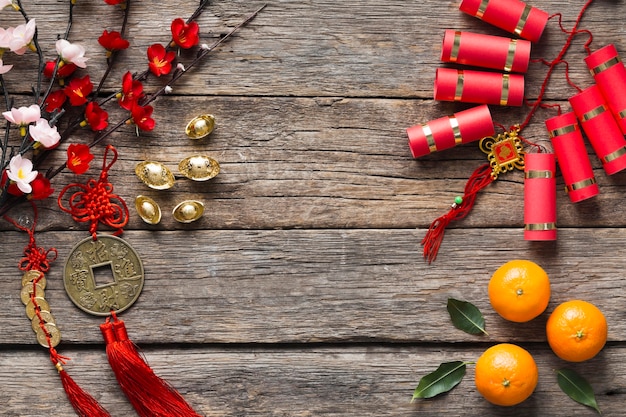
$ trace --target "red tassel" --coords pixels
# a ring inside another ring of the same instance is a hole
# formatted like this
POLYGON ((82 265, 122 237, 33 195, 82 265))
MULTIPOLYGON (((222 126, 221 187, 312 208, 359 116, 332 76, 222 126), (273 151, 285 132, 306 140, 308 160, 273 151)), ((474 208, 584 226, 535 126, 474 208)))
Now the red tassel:
POLYGON ((475 170, 466 184, 461 203, 454 202, 450 211, 433 221, 421 243, 424 248, 423 254, 425 259, 430 263, 435 260, 444 236, 446 227, 453 221, 465 218, 469 213, 473 207, 478 192, 494 181, 492 174, 492 168, 488 162, 475 170))
POLYGON ((186 402, 182 396, 168 383, 156 375, 142 357, 134 343, 129 340, 124 323, 112 313, 113 321, 108 318, 105 323, 100 326, 106 345, 106 350, 110 364, 115 374, 120 386, 140 417, 201 417, 186 402))
POLYGON ((60 378, 68 399, 76 412, 80 417, 111 417, 109 413, 89 394, 80 387, 69 375, 63 368, 61 363, 63 359, 52 347, 51 350, 51 360, 59 372, 60 378))

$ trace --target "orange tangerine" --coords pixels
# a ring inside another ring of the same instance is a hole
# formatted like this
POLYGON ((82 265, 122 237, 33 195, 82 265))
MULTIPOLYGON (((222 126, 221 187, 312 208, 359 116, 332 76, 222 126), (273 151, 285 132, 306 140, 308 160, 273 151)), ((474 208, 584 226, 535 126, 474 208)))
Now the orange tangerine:
POLYGON ((488 288, 490 302, 494 310, 505 319, 516 322, 524 322, 529 321, 541 314, 547 307, 551 295, 549 278, 546 272, 537 264, 528 260, 511 260, 497 269, 491 277, 488 288))

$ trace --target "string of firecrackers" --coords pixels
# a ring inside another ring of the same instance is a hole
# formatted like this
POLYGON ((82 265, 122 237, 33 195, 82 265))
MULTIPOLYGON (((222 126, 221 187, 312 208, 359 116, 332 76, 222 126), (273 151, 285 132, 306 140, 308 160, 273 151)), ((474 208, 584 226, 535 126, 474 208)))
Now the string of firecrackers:
POLYGON ((440 61, 457 65, 461 68, 438 68, 435 75, 434 100, 479 104, 474 107, 425 123, 410 127, 406 130, 412 155, 416 158, 471 142, 479 141, 479 147, 487 156, 488 161, 471 175, 462 196, 457 196, 449 211, 432 222, 422 242, 424 258, 430 263, 435 260, 448 224, 466 217, 472 209, 477 193, 504 173, 517 169, 524 170, 524 239, 532 241, 554 241, 557 237, 556 200, 556 161, 565 182, 565 191, 573 204, 595 196, 600 192, 585 146, 583 131, 608 176, 626 169, 626 69, 614 45, 608 44, 595 51, 590 50, 592 39, 591 31, 578 29, 584 14, 594 0, 589 0, 584 4, 572 29, 563 28, 559 12, 553 15, 518 0, 462 0, 459 10, 517 36, 512 38, 452 30, 444 31, 440 61), (548 21, 558 17, 560 30, 568 36, 558 56, 551 61, 544 59, 536 60, 548 68, 537 99, 529 104, 524 96, 525 74, 529 66, 532 44, 539 42, 548 21), (584 61, 595 83, 583 90, 571 82, 568 75, 569 64, 563 59, 576 35, 587 34, 588 39, 584 46, 587 56, 584 61), (552 74, 558 65, 564 65, 567 83, 578 92, 569 99, 571 111, 562 112, 561 107, 544 104, 543 99, 552 74), (526 140, 519 134, 529 124, 538 108, 558 107, 558 114, 544 121, 552 148, 552 152, 526 140), (531 108, 524 121, 497 135, 489 106, 522 106, 526 104, 531 108))
MULTIPOLYGON (((57 370, 70 403, 80 417, 109 417, 109 413, 88 393, 78 386, 63 367, 69 359, 59 354, 56 349, 61 340, 61 334, 44 296, 46 273, 57 256, 56 248, 46 250, 37 245, 35 238, 38 216, 36 201, 49 198, 54 192, 50 180, 67 168, 77 175, 86 174, 94 157, 91 150, 123 126, 132 125, 136 133, 154 130, 155 124, 151 103, 159 97, 172 91, 172 85, 213 50, 256 16, 265 6, 261 7, 210 45, 200 43, 199 26, 196 21, 209 1, 202 0, 188 19, 176 18, 171 22, 171 38, 166 44, 154 43, 147 48, 147 69, 138 73, 126 72, 122 78, 120 91, 103 98, 100 91, 117 60, 118 52, 129 47, 131 43, 124 38, 132 0, 103 0, 109 5, 119 7, 123 14, 120 32, 105 30, 98 39, 107 63, 107 68, 96 86, 85 72, 89 58, 85 48, 68 40, 76 1, 68 1, 68 27, 55 44, 55 58, 47 61, 38 39, 44 35, 37 32, 37 22, 29 17, 20 0, 0 0, 1 13, 15 12, 26 23, 0 30, 0 84, 8 110, 2 114, 7 121, 5 137, 0 140, 0 215, 19 230, 28 233, 30 240, 18 265, 23 272, 21 297, 39 343, 49 351, 50 359, 57 370), (7 50, 20 57, 30 49, 38 55, 36 81, 33 87, 33 105, 15 108, 5 80, 13 67, 3 60, 7 50), (40 169, 46 157, 75 135, 90 135, 79 128, 86 128, 94 135, 89 143, 72 143, 67 146, 67 161, 56 168, 40 169), (34 218, 25 225, 6 214, 25 200, 31 203, 34 218), (105 104, 119 104, 128 113, 118 123, 110 123, 105 104), (151 75, 165 79, 158 91, 150 93, 144 91, 143 82, 151 75), (15 126, 20 135, 16 145, 10 142, 15 126), (183 65, 183 57, 190 60, 183 65)), ((96 236, 99 223, 116 229, 114 235, 120 235, 128 220, 128 210, 123 200, 115 194, 106 174, 117 159, 117 150, 109 143, 105 148, 100 179, 68 184, 61 192, 58 199, 59 207, 79 222, 90 222, 90 236, 87 240, 85 253, 94 255, 70 257, 67 264, 85 269, 83 262, 104 260, 105 252, 123 258, 125 276, 132 273, 143 278, 141 262, 130 246, 116 236, 96 236), (65 194, 69 195, 67 206, 62 203, 65 194)), ((123 321, 118 319, 115 308, 119 300, 117 295, 114 301, 106 301, 108 319, 100 326, 106 345, 106 353, 119 385, 139 415, 143 417, 166 416, 200 417, 176 390, 152 371, 128 336, 123 321)), ((78 273, 72 276, 79 287, 84 277, 78 273)), ((138 298, 140 286, 130 299, 128 306, 138 298)), ((81 241, 74 250, 82 251, 81 241)))

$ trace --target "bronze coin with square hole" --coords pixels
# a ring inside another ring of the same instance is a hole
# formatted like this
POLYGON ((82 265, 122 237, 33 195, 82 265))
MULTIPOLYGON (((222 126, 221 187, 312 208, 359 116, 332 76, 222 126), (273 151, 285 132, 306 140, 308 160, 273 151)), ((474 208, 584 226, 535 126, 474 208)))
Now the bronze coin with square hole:
POLYGON ((74 304, 85 312, 99 316, 107 316, 113 311, 117 313, 126 310, 138 299, 144 283, 144 269, 138 254, 128 243, 118 237, 107 235, 100 235, 95 241, 90 237, 79 242, 72 250, 65 264, 64 271, 64 286, 69 297, 74 304))

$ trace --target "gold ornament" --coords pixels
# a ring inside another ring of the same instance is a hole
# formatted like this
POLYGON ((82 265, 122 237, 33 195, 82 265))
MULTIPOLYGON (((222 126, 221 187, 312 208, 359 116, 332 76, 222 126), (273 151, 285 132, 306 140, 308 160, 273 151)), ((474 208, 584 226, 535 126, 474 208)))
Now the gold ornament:
POLYGON ((486 137, 480 140, 479 145, 480 149, 486 154, 492 169, 491 176, 495 181, 500 173, 505 173, 514 169, 524 169, 524 157, 525 153, 520 139, 518 135, 519 130, 519 126, 515 126, 509 131, 507 131, 494 137, 486 137))

